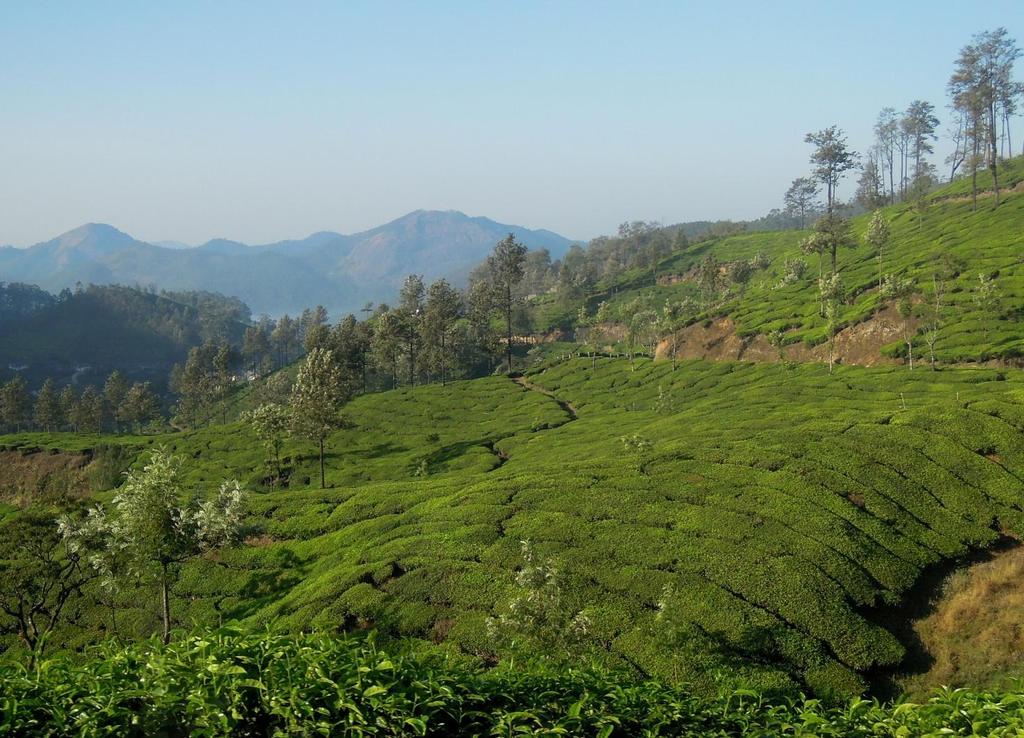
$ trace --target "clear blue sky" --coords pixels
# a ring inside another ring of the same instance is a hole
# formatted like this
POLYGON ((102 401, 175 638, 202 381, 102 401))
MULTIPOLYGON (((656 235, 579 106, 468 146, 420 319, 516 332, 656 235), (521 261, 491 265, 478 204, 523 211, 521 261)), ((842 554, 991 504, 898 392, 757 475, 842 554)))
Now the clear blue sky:
MULTIPOLYGON (((871 125, 882 106, 902 107, 915 98, 929 99, 945 114, 945 85, 958 51, 973 33, 1003 25, 1024 44, 1024 1, 832 2, 289 2, 0 2, 0 243, 29 244, 89 221, 109 222, 143 239, 199 242, 215 236, 260 243, 327 229, 351 233, 419 208, 456 209, 583 239, 611 231, 623 219, 681 220, 755 217, 778 205, 788 182, 808 169, 804 133, 837 122, 859 151, 870 145, 871 125)), ((1018 118, 1015 148, 1024 140, 1024 121, 1018 118)))

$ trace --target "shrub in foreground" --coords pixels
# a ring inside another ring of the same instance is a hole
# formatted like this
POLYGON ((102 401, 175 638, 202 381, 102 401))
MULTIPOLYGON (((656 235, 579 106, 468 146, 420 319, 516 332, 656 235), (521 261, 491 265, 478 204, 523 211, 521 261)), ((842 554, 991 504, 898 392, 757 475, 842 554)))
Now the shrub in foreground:
POLYGON ((126 647, 109 645, 93 650, 83 662, 54 657, 29 670, 13 664, 0 667, 1 734, 24 736, 279 736, 290 735, 379 736, 537 735, 602 736, 833 736, 1020 735, 1024 727, 1024 695, 939 691, 923 704, 886 705, 860 699, 841 706, 828 706, 816 700, 769 701, 751 692, 736 692, 716 700, 703 700, 655 681, 640 681, 623 674, 589 669, 554 670, 546 667, 484 670, 432 656, 385 653, 370 640, 340 639, 319 635, 248 634, 231 628, 186 636, 166 647, 154 641, 126 647))

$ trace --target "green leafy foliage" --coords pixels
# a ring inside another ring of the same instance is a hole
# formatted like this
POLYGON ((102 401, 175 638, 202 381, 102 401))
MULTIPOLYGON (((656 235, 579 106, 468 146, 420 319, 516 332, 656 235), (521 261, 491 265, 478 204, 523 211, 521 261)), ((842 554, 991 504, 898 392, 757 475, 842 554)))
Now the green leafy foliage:
POLYGON ((1024 725, 1024 698, 1018 695, 942 689, 923 702, 892 705, 858 699, 833 705, 809 698, 777 699, 742 689, 705 699, 655 680, 641 681, 625 673, 594 668, 551 669, 543 667, 486 670, 434 657, 381 649, 372 641, 310 635, 294 637, 227 629, 196 633, 165 647, 152 641, 128 647, 109 645, 91 652, 85 662, 52 658, 30 670, 10 665, 0 667, 0 735, 21 736, 252 736, 256 735, 355 736, 586 736, 604 738, 632 736, 890 736, 973 735, 997 738, 1019 735, 1024 725))

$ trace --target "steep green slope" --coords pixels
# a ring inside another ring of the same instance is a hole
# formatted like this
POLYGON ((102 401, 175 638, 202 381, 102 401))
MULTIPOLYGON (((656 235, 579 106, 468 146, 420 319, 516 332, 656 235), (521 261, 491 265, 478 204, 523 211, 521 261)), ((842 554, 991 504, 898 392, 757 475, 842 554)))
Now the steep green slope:
MULTIPOLYGON (((328 490, 304 489, 315 463, 308 446, 292 443, 292 487, 252 496, 248 545, 187 566, 175 593, 179 622, 214 622, 229 616, 291 629, 375 627, 386 633, 418 636, 484 656, 501 652, 485 622, 511 599, 521 540, 532 540, 539 556, 553 558, 565 579, 564 602, 587 613, 594 656, 711 690, 724 683, 765 688, 801 684, 821 693, 854 693, 864 688, 863 675, 895 668, 905 651, 875 607, 896 604, 925 569, 1022 529, 1021 474, 1024 470, 1024 376, 981 369, 912 373, 899 369, 842 368, 831 377, 823 367, 690 362, 673 371, 668 364, 641 362, 633 373, 626 362, 578 360, 546 368, 517 383, 497 378, 364 396, 352 404, 349 415, 357 427, 332 438, 328 490), (635 436, 651 443, 648 452, 622 443, 635 436)), ((187 458, 191 483, 207 485, 227 475, 257 481, 262 453, 244 428, 230 425, 162 439, 187 458)), ((120 614, 122 627, 146 628, 156 613, 142 599, 132 615, 120 614)), ((5 438, 3 444, 61 443, 60 436, 5 438)))
MULTIPOLYGON (((1024 178, 1024 158, 1009 161, 1001 173, 1002 199, 997 209, 990 192, 982 192, 976 213, 972 208, 969 183, 962 180, 934 191, 923 214, 909 203, 883 209, 892 229, 892 243, 883 255, 882 271, 913 279, 918 295, 914 313, 919 320, 928 317, 934 294, 933 275, 946 257, 957 274, 946 285, 936 350, 938 360, 947 362, 984 361, 991 358, 1013 360, 1024 354, 1024 339, 1018 306, 1024 294, 1024 270, 1020 258, 1024 244, 1024 194, 1018 185, 1024 178), (993 278, 999 298, 990 307, 975 301, 980 273, 993 278)), ((690 323, 724 315, 732 319, 739 336, 766 335, 776 330, 786 331, 786 342, 822 343, 826 338, 826 323, 819 313, 817 256, 804 256, 799 247, 807 232, 785 231, 745 234, 697 244, 658 263, 659 286, 653 285, 653 270, 633 270, 602 286, 587 301, 591 310, 605 300, 610 319, 628 322, 627 307, 636 300, 659 312, 666 301, 699 297, 692 271, 707 254, 724 264, 753 257, 760 252, 771 258, 771 266, 755 273, 745 292, 734 286, 715 307, 691 313, 690 323), (805 277, 791 284, 782 284, 786 259, 803 259, 807 266, 805 277)), ((879 268, 875 251, 862 240, 871 216, 865 215, 852 220, 858 246, 838 252, 838 266, 847 295, 839 313, 839 329, 870 319, 882 305, 877 290, 879 268)), ((555 306, 551 298, 542 298, 535 307, 541 324, 571 322, 575 309, 555 306)), ((991 178, 988 174, 979 175, 979 187, 990 188, 991 178)), ((885 349, 895 355, 903 350, 897 341, 885 349)), ((915 353, 924 350, 924 338, 917 336, 915 353)))

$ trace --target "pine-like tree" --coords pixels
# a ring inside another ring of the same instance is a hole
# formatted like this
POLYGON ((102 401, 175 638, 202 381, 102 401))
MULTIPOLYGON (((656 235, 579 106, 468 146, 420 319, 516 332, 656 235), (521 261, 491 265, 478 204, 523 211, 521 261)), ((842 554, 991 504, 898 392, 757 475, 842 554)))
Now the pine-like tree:
POLYGON ((0 417, 7 428, 16 431, 21 431, 29 424, 32 410, 31 401, 26 381, 21 375, 17 375, 0 388, 0 417))
POLYGON ((487 264, 494 297, 505 322, 507 372, 512 373, 513 323, 513 316, 517 301, 516 289, 523 278, 526 247, 515 239, 514 234, 510 233, 496 245, 492 254, 488 257, 487 264))
POLYGON ((35 401, 34 416, 35 424, 38 429, 50 432, 60 429, 64 424, 63 414, 58 394, 53 380, 48 377, 38 393, 35 401))

